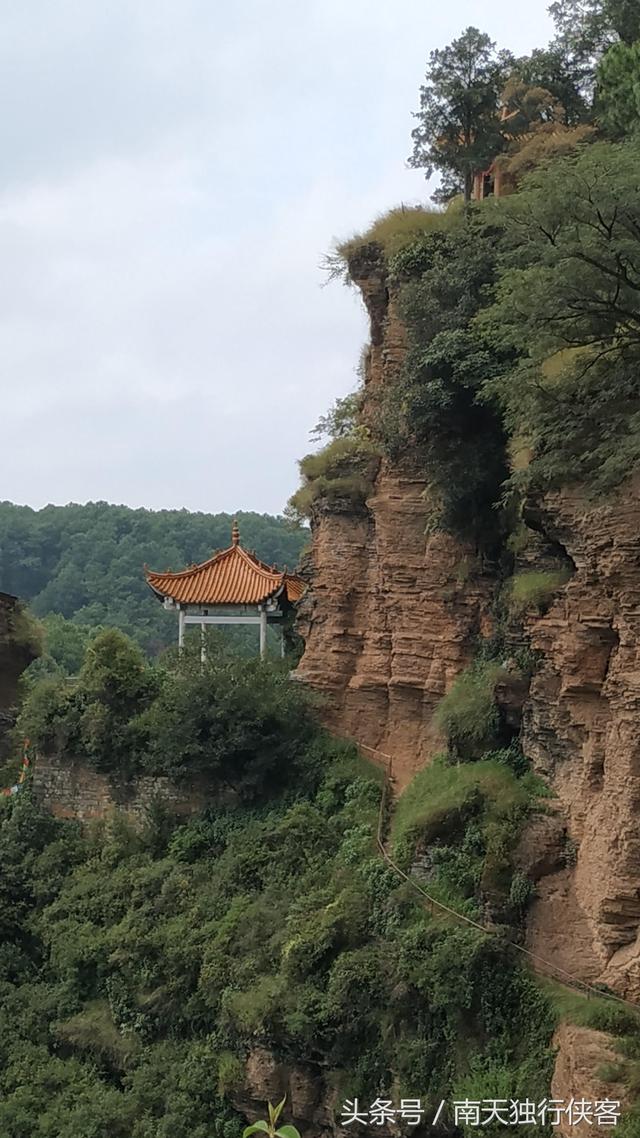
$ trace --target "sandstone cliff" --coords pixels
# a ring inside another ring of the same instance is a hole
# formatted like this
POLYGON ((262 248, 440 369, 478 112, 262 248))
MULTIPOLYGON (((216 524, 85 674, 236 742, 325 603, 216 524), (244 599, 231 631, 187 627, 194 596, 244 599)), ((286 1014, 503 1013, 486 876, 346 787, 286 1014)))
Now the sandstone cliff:
MULTIPOLYGON (((537 886, 526 933, 530 949, 586 982, 605 984, 615 993, 640 1004, 640 684, 640 480, 635 480, 607 501, 595 502, 579 491, 556 493, 526 504, 525 521, 531 535, 527 566, 542 569, 558 558, 571 568, 570 578, 545 616, 531 615, 511 634, 535 651, 539 663, 514 708, 505 694, 506 710, 522 728, 523 751, 555 794, 550 816, 538 820, 528 836, 528 867, 537 886)), ((307 646, 297 674, 324 695, 326 720, 332 729, 391 756, 399 790, 443 745, 432 719, 436 704, 471 658, 478 636, 490 634, 497 582, 491 572, 482 572, 472 552, 450 536, 429 532, 430 511, 424 482, 407 454, 396 466, 383 459, 364 511, 318 509, 314 518, 309 591, 301 608, 300 626, 307 646)), ((371 349, 366 367, 364 418, 374 416, 379 391, 396 384, 406 342, 396 299, 386 280, 382 260, 370 246, 351 267, 371 319, 371 349)), ((607 1090, 597 1080, 597 1066, 608 1056, 608 1037, 564 1024, 555 1037, 558 1054, 553 1092, 563 1097, 607 1090)))
POLYGON ((640 659, 639 652, 640 488, 637 481, 622 489, 613 501, 597 505, 578 492, 553 495, 531 511, 530 520, 564 548, 575 565, 575 572, 550 612, 529 624, 531 644, 542 653, 542 663, 533 679, 524 717, 524 745, 527 755, 556 792, 574 850, 573 865, 542 879, 531 914, 529 940, 584 978, 604 982, 621 995, 640 1001, 640 839, 637 822, 640 799, 640 659))
MULTIPOLYGON (((300 610, 299 628, 305 640, 305 652, 296 674, 326 696, 326 720, 333 729, 390 755, 400 789, 443 745, 433 722, 433 710, 451 683, 470 660, 476 638, 489 631, 493 578, 480 572, 472 551, 445 533, 427 533, 430 513, 425 486, 409 456, 396 465, 382 460, 366 510, 353 515, 348 508, 316 512, 310 570, 312 586, 300 610)), ((396 383, 405 347, 404 331, 393 292, 388 288, 383 261, 371 245, 352 264, 353 275, 362 293, 371 321, 371 347, 366 360, 364 418, 374 414, 379 391, 396 383)))

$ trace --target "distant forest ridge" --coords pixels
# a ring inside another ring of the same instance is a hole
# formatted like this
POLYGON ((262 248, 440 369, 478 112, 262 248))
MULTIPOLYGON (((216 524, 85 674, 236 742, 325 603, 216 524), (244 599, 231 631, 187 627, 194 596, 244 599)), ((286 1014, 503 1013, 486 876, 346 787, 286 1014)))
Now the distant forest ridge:
POLYGON ((0 505, 0 590, 21 596, 39 618, 56 613, 80 626, 115 626, 127 632, 153 654, 175 640, 175 623, 152 596, 144 580, 143 567, 178 570, 211 557, 213 552, 230 546, 232 521, 238 519, 242 543, 266 562, 294 569, 309 532, 279 517, 251 512, 207 514, 184 509, 155 511, 100 502, 83 505, 47 506, 38 510, 4 501, 0 505))

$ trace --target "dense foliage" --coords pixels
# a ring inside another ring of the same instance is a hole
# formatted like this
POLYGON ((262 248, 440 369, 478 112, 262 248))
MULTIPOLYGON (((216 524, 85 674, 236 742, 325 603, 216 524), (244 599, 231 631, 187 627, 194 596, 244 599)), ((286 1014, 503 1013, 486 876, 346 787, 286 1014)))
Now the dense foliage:
POLYGON ((442 181, 435 200, 446 200, 463 191, 466 201, 470 201, 475 173, 485 168, 500 149, 503 138, 500 127, 499 96, 513 64, 513 57, 507 52, 497 52, 489 36, 470 26, 462 36, 443 49, 431 52, 425 84, 420 91, 420 110, 415 114, 418 124, 413 132, 414 147, 410 162, 412 166, 424 168, 427 178, 437 169, 442 175, 442 181))
MULTIPOLYGON (((231 1103, 241 1082, 245 1056, 257 1043, 292 1063, 304 1060, 317 1075, 340 1071, 339 1093, 369 1101, 392 1086, 433 1103, 480 1085, 487 1096, 504 1084, 514 1096, 545 1096, 552 1057, 549 1045, 553 1022, 548 1003, 504 939, 431 917, 379 858, 375 843, 380 787, 376 770, 316 729, 299 687, 263 666, 235 661, 232 684, 224 664, 203 673, 185 666, 164 677, 150 714, 158 730, 156 740, 184 771, 203 770, 240 790, 240 798, 215 800, 205 814, 179 826, 157 811, 138 832, 117 818, 82 835, 74 825, 40 815, 26 793, 6 802, 0 813, 2 943, 0 953, 0 1132, 7 1138, 103 1138, 230 1138, 234 1127, 231 1103)), ((488 898, 504 927, 521 919, 520 890, 514 901, 509 851, 536 794, 506 762, 437 767, 442 785, 416 783, 394 830, 407 866, 414 846, 434 848, 434 886, 462 911, 478 913, 488 898)), ((94 723, 116 711, 123 724, 131 710, 127 700, 149 701, 149 665, 115 633, 95 639, 77 682, 94 723)))
MULTIPOLYGON (((499 50, 488 35, 471 26, 447 47, 430 52, 425 82, 420 91, 420 108, 415 116, 419 122, 412 134, 414 147, 409 164, 424 169, 428 178, 437 170, 442 177, 433 197, 435 201, 447 201, 461 192, 467 204, 471 198, 474 175, 485 171, 519 134, 511 96, 514 83, 535 96, 537 108, 531 122, 547 132, 552 148, 559 135, 589 118, 598 107, 601 86, 612 84, 632 89, 637 80, 633 47, 640 38, 640 13, 636 0, 558 0, 549 7, 556 25, 556 35, 549 47, 517 60, 507 51, 499 50)), ((630 129, 631 118, 623 117, 623 129, 630 129)), ((573 142, 583 140, 584 134, 576 134, 573 142)), ((621 120, 617 115, 616 126, 620 130, 621 120)))
MULTIPOLYGON (((97 503, 59 507, 48 506, 40 510, 0 502, 0 589, 23 597, 36 615, 58 614, 83 627, 115 626, 135 636, 139 643, 154 654, 176 638, 175 621, 154 599, 144 581, 143 563, 159 570, 178 570, 205 559, 230 544, 232 516, 227 514, 210 515, 179 510, 154 511, 97 503)), ((242 512, 237 514, 244 546, 254 548, 263 561, 293 568, 308 535, 281 518, 242 512)), ((59 624, 54 627, 58 644, 62 635, 59 624)))
POLYGON ((306 748, 313 734, 310 698, 289 682, 286 667, 270 668, 256 658, 246 660, 232 652, 209 656, 203 667, 197 653, 186 653, 181 659, 159 666, 149 663, 136 645, 118 630, 102 630, 90 640, 77 679, 70 680, 65 676, 48 677, 30 684, 16 730, 40 753, 79 755, 99 770, 125 776, 135 771, 178 778, 206 774, 210 781, 250 799, 274 790, 304 768, 306 748))
MULTIPOLYGON (((227 1138, 240 1130, 232 1108, 248 1055, 257 1045, 328 1080, 341 1098, 418 1095, 425 1101, 510 1097, 540 1100, 549 1094, 554 1012, 624 1036, 612 1079, 639 1086, 640 1031, 635 1017, 608 1005, 541 988, 515 951, 532 885, 512 862, 522 825, 541 805, 540 788, 496 704, 496 684, 504 679, 494 656, 481 656, 454 684, 436 714, 449 748, 407 788, 389 822, 387 838, 397 862, 449 910, 432 912, 381 858, 375 839, 381 796, 377 772, 319 729, 305 692, 280 669, 216 652, 203 668, 189 653, 152 664, 141 648, 156 650, 174 637, 145 588, 140 562, 181 567, 228 543, 231 518, 94 505, 34 511, 0 506, 0 587, 30 599, 46 625, 48 658, 30 682, 18 729, 40 750, 82 758, 117 780, 141 773, 207 780, 212 804, 202 815, 179 825, 158 808, 137 831, 118 817, 84 832, 39 813, 26 791, 0 802, 0 1132, 6 1138, 227 1138), (106 623, 134 632, 131 641, 106 623)), ((333 268, 356 279, 370 271, 395 291, 408 336, 407 362, 390 399, 363 409, 360 393, 335 406, 318 428, 329 444, 302 462, 303 487, 292 504, 299 517, 330 506, 364 512, 381 451, 417 461, 428 484, 434 522, 472 541, 480 551, 517 553, 517 495, 576 482, 608 492, 636 469, 640 453, 640 225, 637 60, 640 31, 636 0, 558 0, 552 7, 558 34, 549 48, 515 61, 474 28, 431 58, 416 132, 414 162, 444 175, 438 198, 470 193, 472 173, 498 158, 514 193, 495 203, 453 202, 447 212, 400 208, 337 250, 333 268)), ((241 514, 242 538, 266 559, 294 564, 305 534, 277 519, 241 514)), ((500 602, 511 615, 546 606, 571 569, 520 570, 504 588, 500 602)))
POLYGON ((500 215, 505 231, 498 300, 483 319, 489 338, 502 351, 510 349, 518 356, 518 365, 487 385, 503 401, 510 430, 530 437, 535 453, 525 479, 552 486, 579 479, 605 489, 616 484, 634 468, 640 456, 640 160, 636 147, 601 143, 531 176, 520 193, 500 203, 500 215))
POLYGON ((409 342, 402 382, 387 393, 379 427, 389 453, 396 459, 409 444, 417 451, 428 480, 434 520, 444 528, 464 533, 486 549, 495 543, 499 519, 492 507, 507 476, 506 438, 497 409, 479 396, 488 379, 503 373, 511 350, 491 351, 472 320, 492 295, 497 275, 498 231, 480 217, 461 221, 447 233, 426 234, 421 241, 395 255, 390 262, 390 272, 401 287, 401 311, 408 330, 409 342))
POLYGON ((636 0, 554 0, 550 8, 557 30, 555 46, 563 55, 568 65, 575 67, 588 91, 593 89, 594 66, 610 48, 620 41, 629 45, 640 38, 640 13, 636 0))
POLYGON ((608 135, 616 139, 622 139, 626 136, 637 134, 640 127, 640 40, 632 44, 620 43, 611 48, 603 59, 598 72, 598 108, 600 120, 608 135))

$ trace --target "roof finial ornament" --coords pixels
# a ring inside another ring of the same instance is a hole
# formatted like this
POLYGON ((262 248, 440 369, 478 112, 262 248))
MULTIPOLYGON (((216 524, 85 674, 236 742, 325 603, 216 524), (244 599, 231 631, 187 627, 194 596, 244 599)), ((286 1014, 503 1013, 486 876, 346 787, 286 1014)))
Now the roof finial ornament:
POLYGON ((236 517, 233 522, 232 531, 232 545, 236 546, 240 544, 240 534, 237 519, 236 517))

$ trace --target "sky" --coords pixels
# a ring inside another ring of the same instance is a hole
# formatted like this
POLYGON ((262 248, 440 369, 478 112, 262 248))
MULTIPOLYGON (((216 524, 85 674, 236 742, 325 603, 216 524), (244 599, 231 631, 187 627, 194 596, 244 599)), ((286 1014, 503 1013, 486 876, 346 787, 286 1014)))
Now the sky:
POLYGON ((33 505, 102 500, 147 507, 280 513, 298 483, 297 459, 313 448, 308 433, 334 400, 356 387, 355 367, 368 330, 358 295, 336 283, 326 287, 321 261, 335 239, 349 237, 394 204, 426 201, 429 191, 422 174, 407 167, 412 120, 428 54, 474 23, 518 54, 547 42, 552 31, 544 0, 518 5, 508 0, 235 0, 0 0, 0 155, 0 369, 0 498, 33 505))

